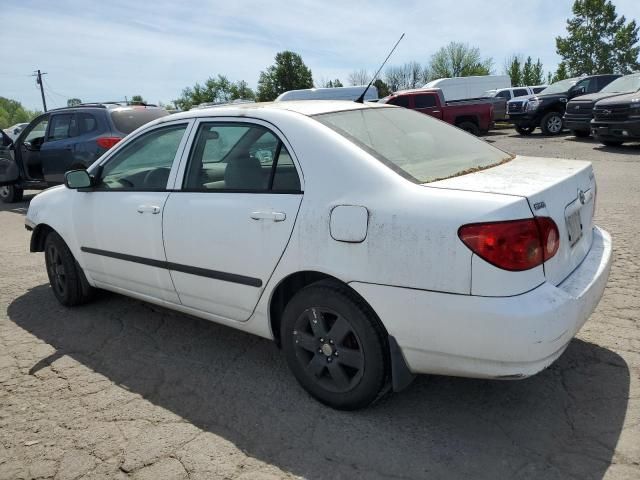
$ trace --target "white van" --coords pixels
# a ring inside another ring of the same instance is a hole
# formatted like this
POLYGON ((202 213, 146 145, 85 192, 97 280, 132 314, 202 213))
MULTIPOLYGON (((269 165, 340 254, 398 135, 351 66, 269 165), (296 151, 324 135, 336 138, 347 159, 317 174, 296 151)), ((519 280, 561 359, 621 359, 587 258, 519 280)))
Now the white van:
POLYGON ((499 89, 495 89, 489 90, 483 93, 482 97, 486 97, 491 98, 495 97, 498 98, 503 98, 508 101, 516 97, 522 96, 526 96, 539 93, 547 87, 547 85, 538 85, 534 86, 528 86, 507 88, 499 89))
MULTIPOLYGON (((285 92, 278 96, 275 101, 310 100, 350 100, 355 101, 362 93, 367 85, 340 87, 330 88, 317 88, 294 90, 285 92)), ((371 85, 367 91, 364 100, 367 101, 374 101, 378 100, 378 92, 376 87, 371 85)))
POLYGON ((496 89, 507 88, 511 88, 511 78, 507 75, 486 75, 484 76, 478 76, 443 78, 431 81, 424 85, 424 88, 440 88, 443 92, 445 100, 449 101, 481 97, 485 91, 496 89))

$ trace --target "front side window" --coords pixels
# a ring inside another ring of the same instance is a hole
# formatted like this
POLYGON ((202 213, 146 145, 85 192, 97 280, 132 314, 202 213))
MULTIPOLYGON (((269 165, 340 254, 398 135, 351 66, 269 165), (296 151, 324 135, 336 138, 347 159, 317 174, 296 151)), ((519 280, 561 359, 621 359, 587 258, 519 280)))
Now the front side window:
POLYGON ((500 92, 495 96, 500 98, 504 98, 507 100, 511 99, 510 98, 510 92, 507 90, 505 90, 500 92))
POLYGON ((296 169, 286 148, 276 135, 264 127, 252 124, 206 122, 199 125, 191 151, 183 185, 184 189, 190 191, 212 191, 227 190, 257 192, 273 190, 287 192, 300 190, 300 184, 296 169))
POLYGON ((416 183, 425 183, 465 174, 468 172, 487 168, 511 160, 512 156, 469 134, 431 117, 411 110, 380 107, 370 108, 315 115, 315 119, 342 135, 403 177, 416 183))
POLYGON ((179 146, 188 124, 181 124, 162 127, 146 133, 136 138, 112 156, 103 169, 98 188, 108 190, 162 190, 166 188, 171 168, 179 146))
POLYGON ((513 96, 515 97, 524 96, 528 95, 528 91, 525 89, 515 89, 513 92, 513 96))
POLYGON ((41 144, 45 135, 48 124, 49 119, 50 118, 46 117, 41 120, 35 125, 33 127, 27 134, 23 142, 30 142, 34 143, 39 140, 41 144))

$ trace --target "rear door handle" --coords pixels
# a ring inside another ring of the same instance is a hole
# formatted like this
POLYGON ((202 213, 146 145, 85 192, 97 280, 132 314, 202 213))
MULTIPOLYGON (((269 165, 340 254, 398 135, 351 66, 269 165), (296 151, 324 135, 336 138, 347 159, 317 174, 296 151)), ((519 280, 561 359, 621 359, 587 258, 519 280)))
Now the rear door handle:
POLYGON ((138 213, 142 214, 145 213, 149 213, 156 214, 160 213, 160 208, 159 206, 149 205, 139 205, 137 208, 138 213))
POLYGON ((286 214, 283 212, 261 211, 255 211, 251 213, 251 218, 255 220, 271 220, 275 222, 280 222, 286 220, 286 214))

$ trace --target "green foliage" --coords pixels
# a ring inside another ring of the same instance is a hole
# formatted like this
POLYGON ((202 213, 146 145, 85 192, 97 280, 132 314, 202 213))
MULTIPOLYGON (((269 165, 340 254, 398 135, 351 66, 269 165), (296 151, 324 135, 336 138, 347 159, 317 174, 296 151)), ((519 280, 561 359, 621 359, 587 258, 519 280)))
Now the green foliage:
POLYGON ((377 87, 379 98, 383 98, 387 96, 393 92, 390 88, 384 81, 380 79, 376 79, 373 83, 373 86, 377 87))
POLYGON ((73 107, 81 104, 82 102, 82 100, 78 98, 72 98, 67 100, 67 107, 73 107))
POLYGON ((524 84, 522 80, 522 71, 521 67, 522 61, 522 57, 518 55, 513 55, 505 61, 505 73, 510 76, 512 86, 515 87, 523 86, 524 84))
POLYGON ((187 87, 183 90, 180 98, 173 101, 176 107, 183 110, 187 110, 202 103, 217 102, 227 102, 238 99, 255 100, 255 94, 252 89, 248 86, 247 82, 243 80, 232 82, 225 76, 221 75, 217 75, 217 77, 211 77, 202 85, 197 83, 192 87, 187 87))
POLYGON ((133 95, 130 100, 130 102, 135 103, 146 103, 141 95, 133 95))
POLYGON ((39 114, 39 112, 26 110, 18 101, 5 98, 6 97, 0 97, 0 128, 4 129, 18 123, 24 123, 29 122, 39 114))
POLYGON ((272 101, 280 94, 290 90, 313 88, 312 72, 304 63, 300 55, 290 51, 284 51, 276 54, 275 59, 275 63, 260 73, 258 83, 257 96, 259 101, 272 101))
POLYGON ((556 82, 570 77, 569 76, 565 63, 561 62, 558 66, 556 72, 553 76, 551 80, 551 84, 556 82))
POLYGON ((482 58, 480 51, 477 47, 471 47, 467 44, 456 42, 452 42, 441 48, 432 56, 429 68, 429 75, 431 79, 450 77, 470 76, 479 75, 487 75, 491 74, 493 60, 490 58, 482 58))
POLYGON ((618 18, 614 5, 609 0, 576 0, 572 9, 574 16, 567 20, 567 37, 556 37, 556 52, 562 57, 564 66, 572 76, 587 74, 612 73, 628 74, 640 67, 638 60, 640 49, 638 45, 638 28, 634 19, 627 23, 625 16, 618 18))

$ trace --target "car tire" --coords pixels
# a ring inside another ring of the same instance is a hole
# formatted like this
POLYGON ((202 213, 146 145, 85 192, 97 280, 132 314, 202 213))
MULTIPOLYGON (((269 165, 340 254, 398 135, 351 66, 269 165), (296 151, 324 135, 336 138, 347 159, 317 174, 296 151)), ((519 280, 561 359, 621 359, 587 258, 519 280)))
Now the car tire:
POLYGON ((4 203, 13 203, 22 201, 24 192, 22 188, 17 187, 13 185, 8 185, 0 187, 0 200, 4 203))
POLYGON ((553 135, 557 135, 561 133, 563 128, 563 120, 562 116, 559 112, 553 111, 543 115, 540 126, 543 134, 549 136, 553 135))
POLYGON ((355 293, 339 283, 323 281, 309 285, 295 294, 284 310, 281 326, 281 342, 288 365, 297 380, 309 394, 324 404, 339 410, 352 410, 365 407, 379 398, 389 389, 389 366, 387 334, 374 313, 355 293))
POLYGON ((535 127, 524 127, 516 126, 515 129, 518 134, 525 136, 531 135, 531 134, 535 129, 535 127))
POLYGON ((69 307, 85 303, 93 297, 94 289, 88 283, 81 268, 76 261, 68 247, 62 238, 55 232, 50 232, 45 239, 44 249, 46 268, 50 284, 54 294, 58 301, 63 305, 69 307))
POLYGON ((592 133, 588 130, 572 130, 571 133, 574 136, 580 138, 586 138, 590 136, 591 134, 592 133))
POLYGON ((480 136, 480 130, 478 126, 474 123, 469 121, 465 121, 458 124, 457 123, 457 127, 463 130, 476 136, 480 136))
POLYGON ((621 146, 624 142, 623 141, 615 140, 604 140, 600 139, 600 142, 604 145, 610 147, 617 147, 621 146))

